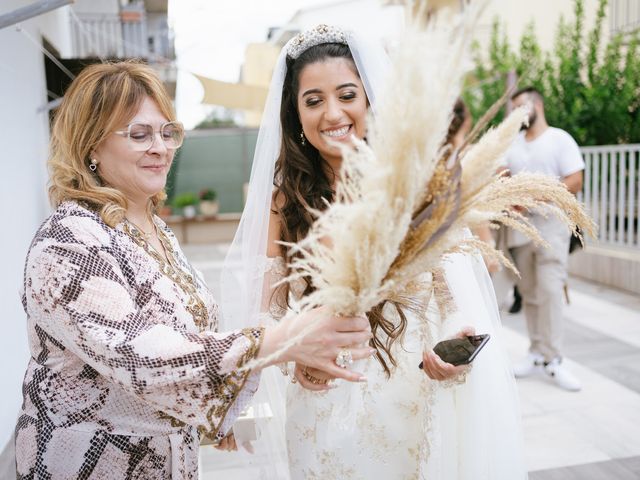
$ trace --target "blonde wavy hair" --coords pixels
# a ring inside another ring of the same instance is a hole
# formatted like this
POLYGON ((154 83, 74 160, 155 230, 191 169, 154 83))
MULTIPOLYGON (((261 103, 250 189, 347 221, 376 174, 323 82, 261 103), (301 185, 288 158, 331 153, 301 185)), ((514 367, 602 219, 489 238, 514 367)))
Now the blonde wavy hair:
MULTIPOLYGON (((176 120, 171 100, 159 78, 149 66, 132 61, 91 65, 85 68, 70 85, 55 115, 52 130, 48 163, 50 175, 49 197, 54 208, 64 201, 77 201, 85 203, 98 212, 105 223, 113 227, 123 219, 127 206, 127 199, 121 191, 108 185, 100 178, 99 171, 93 172, 89 169, 91 153, 115 130, 126 124, 136 113, 146 96, 155 101, 163 115, 170 121, 176 120)), ((148 207, 149 213, 154 212, 167 197, 162 190, 151 198, 148 207)))

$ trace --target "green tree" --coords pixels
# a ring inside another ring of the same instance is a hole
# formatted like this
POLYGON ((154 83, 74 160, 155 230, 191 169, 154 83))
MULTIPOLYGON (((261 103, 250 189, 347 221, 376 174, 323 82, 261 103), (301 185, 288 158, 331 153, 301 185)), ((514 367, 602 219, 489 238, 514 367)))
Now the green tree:
POLYGON ((526 26, 520 41, 519 53, 516 57, 515 66, 520 85, 531 85, 542 91, 546 89, 543 83, 543 79, 539 73, 545 70, 545 60, 535 34, 535 25, 533 21, 526 26))
MULTIPOLYGON (((475 64, 475 68, 469 83, 463 93, 463 97, 469 108, 473 117, 478 118, 504 93, 507 73, 514 68, 516 57, 510 48, 506 32, 497 17, 492 24, 492 32, 489 45, 488 60, 484 61, 480 47, 477 42, 472 46, 475 64)), ((494 124, 502 120, 504 113, 500 111, 494 120, 494 124)))
MULTIPOLYGON (((582 145, 629 143, 640 143, 640 78, 639 33, 616 33, 603 45, 602 32, 608 0, 599 0, 595 24, 589 32, 585 32, 584 0, 574 0, 574 14, 570 21, 561 18, 556 29, 554 48, 549 52, 543 53, 536 38, 534 24, 529 24, 522 35, 517 54, 510 51, 504 30, 498 20, 494 20, 489 48, 484 57, 476 45, 474 52, 475 64, 474 77, 463 94, 475 119, 500 97, 506 87, 506 74, 513 69, 518 74, 520 86, 532 85, 541 91, 545 98, 545 111, 549 123, 565 129, 582 145)), ((499 115, 494 123, 502 119, 499 115)))
POLYGON ((226 109, 222 110, 219 109, 215 109, 209 113, 206 118, 197 124, 194 128, 195 129, 229 128, 235 127, 239 126, 235 122, 232 116, 231 112, 226 109))
POLYGON ((210 118, 206 118, 208 119, 203 120, 194 127, 194 129, 201 129, 224 128, 228 128, 237 126, 233 119, 210 118))

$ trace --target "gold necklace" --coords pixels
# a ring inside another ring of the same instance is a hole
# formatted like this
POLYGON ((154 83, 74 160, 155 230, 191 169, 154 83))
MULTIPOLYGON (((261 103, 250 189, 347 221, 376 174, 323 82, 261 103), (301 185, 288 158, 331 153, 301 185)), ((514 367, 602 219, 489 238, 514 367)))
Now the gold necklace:
POLYGON ((166 258, 163 258, 161 254, 154 248, 144 236, 142 231, 125 217, 126 222, 124 226, 124 231, 158 263, 161 272, 175 283, 188 297, 187 305, 185 307, 192 315, 195 325, 199 327, 200 331, 204 331, 208 325, 208 310, 202 299, 198 290, 197 281, 194 274, 186 274, 178 265, 170 241, 154 222, 155 230, 162 248, 165 252, 166 258), (130 225, 134 227, 134 229, 130 229, 130 225))
POLYGON ((152 227, 152 231, 148 232, 146 232, 140 227, 135 223, 129 219, 130 218, 125 217, 126 221, 136 228, 140 233, 143 237, 148 238, 151 234, 155 232, 157 235, 157 227, 154 221, 152 219, 151 221, 152 227))
POLYGON ((153 230, 149 232, 146 232, 140 227, 135 223, 125 217, 126 221, 134 227, 138 232, 145 242, 149 243, 151 248, 157 249, 154 246, 150 244, 149 241, 152 234, 155 233, 157 240, 161 247, 162 252, 158 251, 158 253, 162 254, 167 262, 171 264, 171 258, 163 241, 159 233, 157 225, 155 221, 151 220, 153 230))

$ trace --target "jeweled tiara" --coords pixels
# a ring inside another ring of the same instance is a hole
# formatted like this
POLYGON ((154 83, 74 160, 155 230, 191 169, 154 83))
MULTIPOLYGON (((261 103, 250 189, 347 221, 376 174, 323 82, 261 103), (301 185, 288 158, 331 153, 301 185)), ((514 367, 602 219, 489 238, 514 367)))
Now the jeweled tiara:
POLYGON ((325 43, 336 43, 347 44, 347 35, 343 31, 336 27, 324 24, 320 24, 314 28, 301 33, 289 40, 286 45, 287 54, 290 58, 295 59, 299 57, 303 52, 314 46, 325 43))

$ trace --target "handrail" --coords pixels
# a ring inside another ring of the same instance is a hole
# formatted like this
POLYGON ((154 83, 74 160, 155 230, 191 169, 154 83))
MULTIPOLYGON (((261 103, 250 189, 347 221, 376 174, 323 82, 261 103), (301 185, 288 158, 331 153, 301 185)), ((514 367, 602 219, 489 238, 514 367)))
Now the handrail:
POLYGON ((640 144, 629 144, 625 145, 613 145, 580 147, 585 163, 583 189, 578 196, 599 226, 597 244, 604 246, 612 246, 636 248, 640 246, 640 226, 638 210, 640 203, 640 144))

